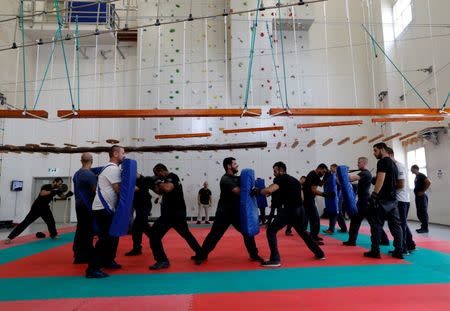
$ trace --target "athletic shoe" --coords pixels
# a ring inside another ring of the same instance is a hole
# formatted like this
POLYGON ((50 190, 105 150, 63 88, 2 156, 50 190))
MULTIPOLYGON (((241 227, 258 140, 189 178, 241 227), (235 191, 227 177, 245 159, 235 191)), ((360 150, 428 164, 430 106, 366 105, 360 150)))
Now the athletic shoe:
POLYGON ((104 272, 99 269, 95 269, 97 270, 88 271, 86 273, 86 278, 105 278, 110 276, 108 274, 104 272))
POLYGON ((122 267, 123 266, 117 263, 117 262, 113 260, 113 261, 106 265, 104 265, 104 268, 113 269, 121 269, 122 267))
POLYGON ((280 267, 281 265, 280 261, 275 261, 269 260, 267 261, 263 261, 261 264, 261 266, 266 267, 280 267))
POLYGON ((205 221, 205 224, 210 224, 210 222, 209 221, 205 221))
POLYGON ((284 233, 286 234, 284 235, 289 236, 293 236, 294 234, 290 231, 288 231, 284 233))
POLYGON ((372 251, 372 250, 364 253, 364 257, 379 259, 381 259, 381 257, 380 252, 372 251))
POLYGON ((165 269, 169 268, 170 264, 168 261, 164 261, 160 262, 157 262, 148 268, 151 270, 156 270, 165 269))
POLYGON ((126 253, 125 252, 125 256, 135 256, 142 255, 142 250, 140 249, 132 249, 132 250, 126 253))
POLYGON ((423 233, 427 233, 430 231, 427 229, 419 228, 421 229, 416 229, 416 232, 420 234, 423 233))
POLYGON ((50 236, 51 239, 55 240, 60 239, 60 236, 58 235, 54 236, 50 236))
POLYGON ((414 244, 409 246, 408 245, 407 250, 411 252, 411 251, 415 251, 416 249, 416 244, 414 244))
POLYGON ((256 256, 252 256, 250 257, 250 261, 255 262, 262 262, 260 263, 264 262, 264 259, 258 255, 256 256))
POLYGON ((397 250, 393 250, 391 254, 393 258, 401 259, 405 259, 404 258, 402 251, 397 250))
POLYGON ((8 238, 4 240, 4 244, 11 244, 12 242, 13 241, 9 238, 8 238))
POLYGON ((329 229, 321 231, 326 234, 330 235, 334 234, 334 231, 333 231, 329 229))
POLYGON ((201 224, 201 221, 197 221, 196 224, 201 224))
POLYGON ((342 244, 345 246, 356 246, 356 242, 350 241, 344 241, 342 244))
MULTIPOLYGON (((410 252, 406 250, 406 251, 404 250, 400 253, 404 256, 410 255, 410 252)), ((395 250, 390 250, 388 253, 392 255, 394 257, 395 257, 394 254, 399 253, 395 250)))
POLYGON ((315 257, 316 259, 321 260, 325 260, 326 258, 324 253, 317 255, 315 255, 315 257))

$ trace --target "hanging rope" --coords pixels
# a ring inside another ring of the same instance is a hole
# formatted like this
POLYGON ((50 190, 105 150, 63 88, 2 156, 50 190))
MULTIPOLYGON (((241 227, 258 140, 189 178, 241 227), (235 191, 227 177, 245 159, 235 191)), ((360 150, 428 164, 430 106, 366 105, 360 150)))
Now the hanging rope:
POLYGON ((21 0, 21 4, 20 8, 21 12, 21 23, 22 43, 22 53, 23 83, 24 103, 24 109, 23 109, 26 113, 27 109, 27 96, 26 91, 27 93, 26 86, 26 65, 25 44, 25 37, 24 18, 24 0, 21 0))
MULTIPOLYGON (((41 93, 44 83, 46 79, 51 62, 54 54, 55 49, 55 45, 53 45, 52 48, 48 62, 46 66, 46 67, 43 78, 40 85, 38 93, 37 93, 33 107, 33 110, 35 110, 41 93)), ((55 35, 56 37, 56 32, 55 35)))
POLYGON ((278 21, 278 27, 280 39, 282 54, 281 52, 282 57, 283 67, 283 71, 284 87, 285 95, 286 109, 289 110, 288 97, 287 86, 286 65, 285 58, 284 45, 284 41, 282 27, 281 5, 281 4, 280 0, 278 0, 277 4, 278 8, 278 13, 279 17, 278 21))
POLYGON ((446 99, 443 104, 441 108, 441 112, 442 110, 443 112, 446 107, 447 103, 450 98, 450 92, 449 92, 446 99))
POLYGON ((75 32, 76 36, 76 47, 77 75, 77 103, 78 109, 76 110, 80 110, 80 56, 79 37, 78 39, 79 34, 78 15, 76 15, 75 20, 76 24, 76 28, 75 32))
MULTIPOLYGON (((252 33, 250 50, 249 61, 247 76, 247 80, 245 96, 244 101, 244 111, 248 111, 248 100, 250 92, 250 87, 252 75, 252 68, 253 64, 254 54, 256 35, 257 26, 258 24, 259 10, 257 10, 255 14, 256 14, 252 29, 252 33)), ((261 0, 257 0, 257 9, 260 9, 261 0)))
POLYGON ((379 44, 373 36, 363 24, 362 26, 366 32, 370 37, 372 41, 384 55, 406 82, 412 89, 415 93, 429 109, 431 109, 430 105, 427 102, 419 93, 413 85, 396 65, 393 61, 379 44))
POLYGON ((278 70, 276 64, 274 49, 271 36, 270 33, 268 21, 266 21, 266 26, 267 34, 270 44, 272 59, 273 64, 275 73, 277 88, 278 93, 279 91, 281 102, 282 108, 285 109, 285 107, 282 94, 281 91, 281 87, 279 78, 278 74, 278 70))

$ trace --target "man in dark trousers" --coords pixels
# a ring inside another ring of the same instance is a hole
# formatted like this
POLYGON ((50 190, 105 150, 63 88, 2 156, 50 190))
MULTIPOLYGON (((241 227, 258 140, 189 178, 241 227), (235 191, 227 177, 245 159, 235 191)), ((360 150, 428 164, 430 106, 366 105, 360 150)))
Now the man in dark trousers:
POLYGON ((273 184, 263 189, 256 188, 252 190, 252 194, 257 195, 261 194, 268 196, 274 193, 279 192, 280 205, 275 218, 269 225, 266 233, 271 253, 270 259, 260 264, 265 267, 277 267, 281 266, 280 257, 277 245, 277 232, 289 224, 293 227, 304 241, 309 249, 313 252, 316 258, 321 259, 325 259, 324 253, 317 244, 311 237, 304 226, 304 210, 302 204, 300 181, 286 173, 286 165, 282 162, 277 162, 273 165, 274 179, 273 184))
MULTIPOLYGON (((303 187, 306 180, 306 176, 301 176, 299 180, 300 185, 301 189, 301 195, 302 203, 304 200, 303 187)), ((285 234, 287 236, 293 236, 292 229, 292 225, 288 224, 286 227, 285 234)), ((273 201, 273 197, 276 192, 272 194, 272 199, 273 201)))
MULTIPOLYGON (((336 222, 337 222, 340 228, 340 232, 343 233, 347 232, 347 226, 344 218, 342 202, 339 202, 339 210, 338 214, 333 216, 329 215, 329 228, 323 231, 324 233, 329 234, 334 234, 335 230, 336 222)), ((337 174, 337 169, 338 165, 337 164, 334 164, 330 165, 330 170, 331 174, 337 174)), ((341 187, 338 181, 337 184, 337 188, 339 194, 341 187)))
POLYGON ((415 188, 414 186, 415 201, 417 212, 417 217, 421 223, 421 227, 415 231, 418 233, 428 233, 428 224, 429 220, 428 215, 428 197, 426 193, 430 186, 431 182, 429 178, 424 174, 419 172, 419 168, 416 164, 411 167, 411 172, 416 175, 415 182, 414 180, 415 188))
POLYGON ((50 203, 57 194, 61 199, 66 199, 74 194, 70 191, 64 195, 62 190, 64 189, 59 189, 63 183, 62 178, 58 177, 53 180, 52 184, 47 184, 42 186, 38 196, 33 203, 31 207, 30 211, 25 218, 8 236, 4 243, 6 244, 10 244, 14 238, 21 234, 26 228, 40 217, 43 219, 47 226, 52 239, 58 239, 58 234, 56 228, 55 221, 52 213, 50 209, 50 203))
POLYGON ((371 232, 371 250, 364 253, 364 257, 377 258, 381 258, 379 245, 381 237, 381 232, 385 221, 388 221, 389 228, 394 239, 393 244, 395 248, 391 255, 395 258, 403 259, 402 249, 403 245, 402 239, 403 237, 398 209, 397 205, 396 194, 398 175, 398 170, 393 160, 389 157, 387 144, 383 143, 378 143, 373 146, 374 155, 378 160, 376 178, 374 189, 371 195, 371 201, 369 207, 368 216, 371 232))
POLYGON ((77 223, 73 245, 74 259, 74 264, 88 263, 92 255, 94 248, 93 244, 94 230, 94 220, 92 210, 92 204, 96 193, 97 177, 91 170, 93 159, 92 155, 86 152, 82 154, 81 159, 82 167, 74 174, 73 178, 76 204, 75 205, 76 209, 77 223))
MULTIPOLYGON (((322 163, 314 170, 313 170, 307 175, 303 189, 304 197, 304 206, 306 214, 306 217, 310 225, 310 232, 312 237, 318 245, 323 245, 322 238, 318 236, 320 229, 320 220, 318 212, 315 201, 316 194, 323 197, 328 197, 332 198, 337 194, 331 193, 322 192, 317 189, 318 187, 323 185, 322 179, 328 171, 328 167, 322 163)), ((307 225, 305 222, 305 226, 307 225)))
POLYGON ((209 188, 208 187, 208 183, 209 182, 205 181, 202 188, 199 190, 198 195, 197 201, 198 207, 198 211, 197 224, 201 224, 201 211, 204 210, 205 214, 205 224, 210 224, 209 219, 209 209, 211 208, 212 202, 212 194, 209 188))
MULTIPOLYGON (((238 173, 238 165, 235 158, 230 157, 223 159, 223 165, 225 172, 220 181, 220 189, 221 191, 214 222, 210 232, 205 239, 202 245, 201 252, 192 258, 199 264, 206 260, 209 254, 215 247, 230 225, 233 225, 235 229, 241 232, 240 225, 240 177, 235 175, 238 173)), ((262 258, 258 255, 258 251, 254 237, 247 236, 242 234, 246 248, 250 256, 250 260, 262 262, 262 258)))
POLYGON ((149 267, 150 270, 156 270, 168 268, 170 264, 163 247, 162 240, 166 233, 173 227, 179 235, 184 238, 192 250, 198 255, 201 247, 195 238, 189 230, 186 218, 186 206, 184 198, 182 185, 179 178, 176 174, 169 172, 166 166, 162 164, 157 164, 153 169, 154 174, 159 178, 155 183, 154 191, 159 194, 162 194, 161 211, 161 215, 156 221, 150 231, 150 244, 156 263, 149 267))
MULTIPOLYGON (((365 157, 359 157, 358 160, 357 165, 360 172, 355 175, 349 175, 350 182, 357 182, 357 207, 358 211, 356 215, 351 218, 350 226, 349 231, 349 237, 348 241, 344 241, 342 245, 349 246, 356 246, 357 237, 362 221, 366 218, 367 220, 367 215, 370 197, 370 190, 372 178, 372 174, 368 169, 368 159, 365 157)), ((389 241, 387 235, 383 229, 381 232, 381 238, 380 245, 389 245, 389 241)))
POLYGON ((131 230, 132 233, 133 247, 129 252, 125 253, 125 256, 137 256, 142 254, 142 237, 144 233, 149 237, 150 226, 148 222, 148 218, 150 214, 152 207, 152 203, 151 201, 152 197, 148 191, 153 187, 155 180, 151 177, 145 177, 139 174, 136 181, 136 190, 134 196, 133 204, 133 208, 135 212, 135 216, 131 230))

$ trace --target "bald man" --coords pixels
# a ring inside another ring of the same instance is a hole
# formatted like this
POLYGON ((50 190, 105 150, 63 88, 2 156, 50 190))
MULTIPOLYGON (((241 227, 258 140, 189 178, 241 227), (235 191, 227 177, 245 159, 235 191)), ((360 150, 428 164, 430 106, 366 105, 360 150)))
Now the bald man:
POLYGON ((93 239, 94 233, 93 226, 92 203, 95 197, 96 192, 97 178, 95 174, 91 170, 93 159, 92 155, 86 152, 82 154, 81 159, 82 166, 74 175, 73 179, 75 192, 77 224, 73 246, 74 258, 74 264, 88 263, 93 251, 93 239))

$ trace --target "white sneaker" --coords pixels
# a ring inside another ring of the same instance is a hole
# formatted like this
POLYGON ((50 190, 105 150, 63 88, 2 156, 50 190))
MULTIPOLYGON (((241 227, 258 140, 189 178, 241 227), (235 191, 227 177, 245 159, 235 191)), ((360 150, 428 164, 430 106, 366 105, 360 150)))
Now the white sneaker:
POLYGON ((56 240, 56 239, 60 239, 60 236, 58 235, 51 237, 51 239, 56 240))
POLYGON ((4 240, 4 244, 11 244, 12 240, 9 238, 8 238, 4 240))

